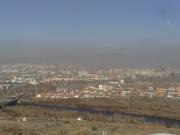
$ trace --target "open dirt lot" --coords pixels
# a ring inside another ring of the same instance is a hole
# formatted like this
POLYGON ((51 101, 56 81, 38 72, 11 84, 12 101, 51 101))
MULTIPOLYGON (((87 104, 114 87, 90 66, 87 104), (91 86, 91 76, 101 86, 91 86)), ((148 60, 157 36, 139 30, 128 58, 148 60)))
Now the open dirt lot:
POLYGON ((18 121, 12 114, 8 113, 0 112, 0 127, 1 131, 5 128, 10 128, 14 127, 23 130, 24 132, 34 130, 37 134, 42 135, 99 135, 103 134, 103 132, 108 135, 146 135, 150 133, 155 133, 159 132, 172 133, 179 135, 180 133, 180 129, 162 127, 158 126, 147 125, 133 124, 112 123, 99 122, 95 121, 87 121, 83 120, 79 121, 77 119, 67 118, 56 119, 40 118, 35 118, 31 117, 27 118, 27 121, 18 121))

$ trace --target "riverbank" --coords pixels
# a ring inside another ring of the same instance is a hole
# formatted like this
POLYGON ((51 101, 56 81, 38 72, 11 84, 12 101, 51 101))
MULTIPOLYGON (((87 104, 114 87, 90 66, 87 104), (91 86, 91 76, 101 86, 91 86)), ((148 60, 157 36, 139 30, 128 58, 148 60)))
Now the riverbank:
POLYGON ((103 131, 109 134, 114 135, 146 135, 152 133, 164 132, 167 133, 172 133, 177 135, 180 134, 180 129, 176 128, 168 128, 161 126, 157 126, 146 124, 148 125, 134 124, 126 124, 115 122, 90 121, 82 119, 81 121, 78 121, 77 118, 72 118, 62 117, 55 119, 52 117, 46 117, 42 115, 39 118, 38 113, 38 112, 42 112, 45 116, 45 109, 44 112, 40 109, 28 107, 15 107, 11 108, 12 107, 6 109, 13 109, 11 110, 19 109, 19 112, 24 110, 25 111, 23 115, 19 115, 18 117, 24 117, 26 112, 32 113, 33 110, 37 115, 36 117, 26 117, 28 121, 22 122, 24 121, 17 121, 15 115, 12 115, 12 111, 9 115, 9 113, 0 112, 0 129, 5 129, 5 131, 10 131, 14 132, 18 134, 18 132, 29 133, 33 133, 37 135, 46 135, 44 134, 53 135, 59 134, 61 135, 62 133, 70 135, 97 135, 102 134, 103 131))
POLYGON ((138 114, 159 117, 180 120, 180 100, 178 99, 174 99, 154 98, 140 98, 132 97, 127 99, 128 98, 80 98, 60 99, 35 99, 30 102, 31 103, 38 105, 39 104, 44 104, 59 105, 64 107, 79 108, 98 110, 102 110, 111 112, 116 113, 120 112, 121 113, 138 114))
POLYGON ((119 122, 139 123, 145 124, 143 123, 149 123, 155 125, 162 125, 168 127, 174 127, 179 128, 180 126, 180 120, 178 120, 170 118, 156 116, 152 116, 143 114, 139 114, 120 112, 113 112, 106 110, 99 110, 90 108, 86 108, 66 106, 51 104, 43 104, 23 103, 25 104, 21 104, 21 106, 30 106, 34 107, 38 109, 42 109, 43 108, 48 110, 49 109, 55 109, 61 111, 65 111, 71 113, 78 113, 81 117, 84 116, 87 120, 90 115, 92 119, 94 117, 96 121, 98 116, 99 119, 103 118, 104 121, 119 122), (86 114, 85 116, 83 115, 86 114))

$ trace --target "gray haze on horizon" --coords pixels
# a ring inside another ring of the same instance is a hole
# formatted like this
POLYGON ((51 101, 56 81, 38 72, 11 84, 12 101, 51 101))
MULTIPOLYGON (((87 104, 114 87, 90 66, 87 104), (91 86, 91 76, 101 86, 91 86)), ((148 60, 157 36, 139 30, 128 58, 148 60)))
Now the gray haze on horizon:
POLYGON ((28 64, 74 64, 100 66, 133 66, 137 67, 152 66, 175 67, 180 67, 180 7, 179 9, 180 1, 176 0, 149 0, 151 1, 138 0, 134 1, 130 0, 83 0, 52 0, 32 0, 28 1, 20 0, 14 0, 12 1, 0 1, 0 64, 17 64, 21 63, 28 64))
POLYGON ((180 67, 180 46, 177 42, 163 43, 160 42, 157 44, 151 41, 146 41, 139 43, 134 42, 130 42, 122 45, 116 45, 110 46, 111 43, 104 43, 104 45, 99 45, 96 47, 90 44, 98 44, 91 42, 88 44, 84 43, 84 46, 80 44, 81 48, 77 45, 72 46, 68 44, 62 46, 54 45, 52 46, 47 43, 41 43, 37 44, 33 43, 27 44, 21 43, 15 44, 7 43, 6 42, 7 46, 3 48, 4 52, 0 54, 0 64, 78 64, 82 65, 105 66, 133 66, 137 67, 152 66, 176 67, 180 67), (8 46, 9 44, 12 46, 10 50, 8 46))

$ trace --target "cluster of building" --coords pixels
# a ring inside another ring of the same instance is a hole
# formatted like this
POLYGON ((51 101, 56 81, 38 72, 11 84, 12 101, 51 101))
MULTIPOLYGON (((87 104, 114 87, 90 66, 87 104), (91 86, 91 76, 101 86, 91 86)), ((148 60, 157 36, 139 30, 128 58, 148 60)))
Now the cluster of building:
POLYGON ((180 98, 180 87, 174 88, 175 87, 167 88, 157 88, 149 87, 148 89, 144 90, 137 90, 133 88, 129 87, 125 88, 120 87, 118 88, 113 87, 115 86, 107 85, 99 85, 98 87, 92 86, 88 86, 81 89, 69 90, 60 90, 44 93, 38 93, 36 96, 36 98, 78 98, 97 97, 129 97, 133 96, 140 97, 157 97, 176 98, 180 98))
POLYGON ((34 86, 31 90, 35 93, 34 97, 41 98, 66 98, 105 97, 124 97, 135 96, 140 97, 142 96, 153 97, 180 98, 180 70, 172 70, 160 68, 99 68, 95 68, 75 67, 67 65, 0 65, 0 90, 4 92, 12 91, 16 88, 17 89, 23 86, 25 88, 23 92, 26 90, 26 86, 34 86), (42 86, 46 87, 46 89, 42 91, 42 86), (53 90, 51 86, 56 87, 53 90))

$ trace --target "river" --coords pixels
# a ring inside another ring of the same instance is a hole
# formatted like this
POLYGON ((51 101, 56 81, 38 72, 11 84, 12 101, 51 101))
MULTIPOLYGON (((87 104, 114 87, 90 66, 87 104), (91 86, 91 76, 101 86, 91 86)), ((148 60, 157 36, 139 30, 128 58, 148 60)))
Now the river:
POLYGON ((117 112, 115 113, 111 111, 105 110, 99 110, 90 108, 72 107, 59 105, 49 104, 42 104, 26 103, 22 103, 19 105, 30 105, 35 107, 52 108, 62 110, 70 111, 75 112, 79 112, 81 113, 86 112, 92 114, 98 114, 108 116, 116 117, 117 119, 120 118, 120 119, 122 118, 135 119, 135 120, 147 123, 162 125, 165 125, 167 127, 173 127, 180 128, 180 120, 169 118, 156 116, 152 116, 141 114, 130 113, 122 112, 117 112))

